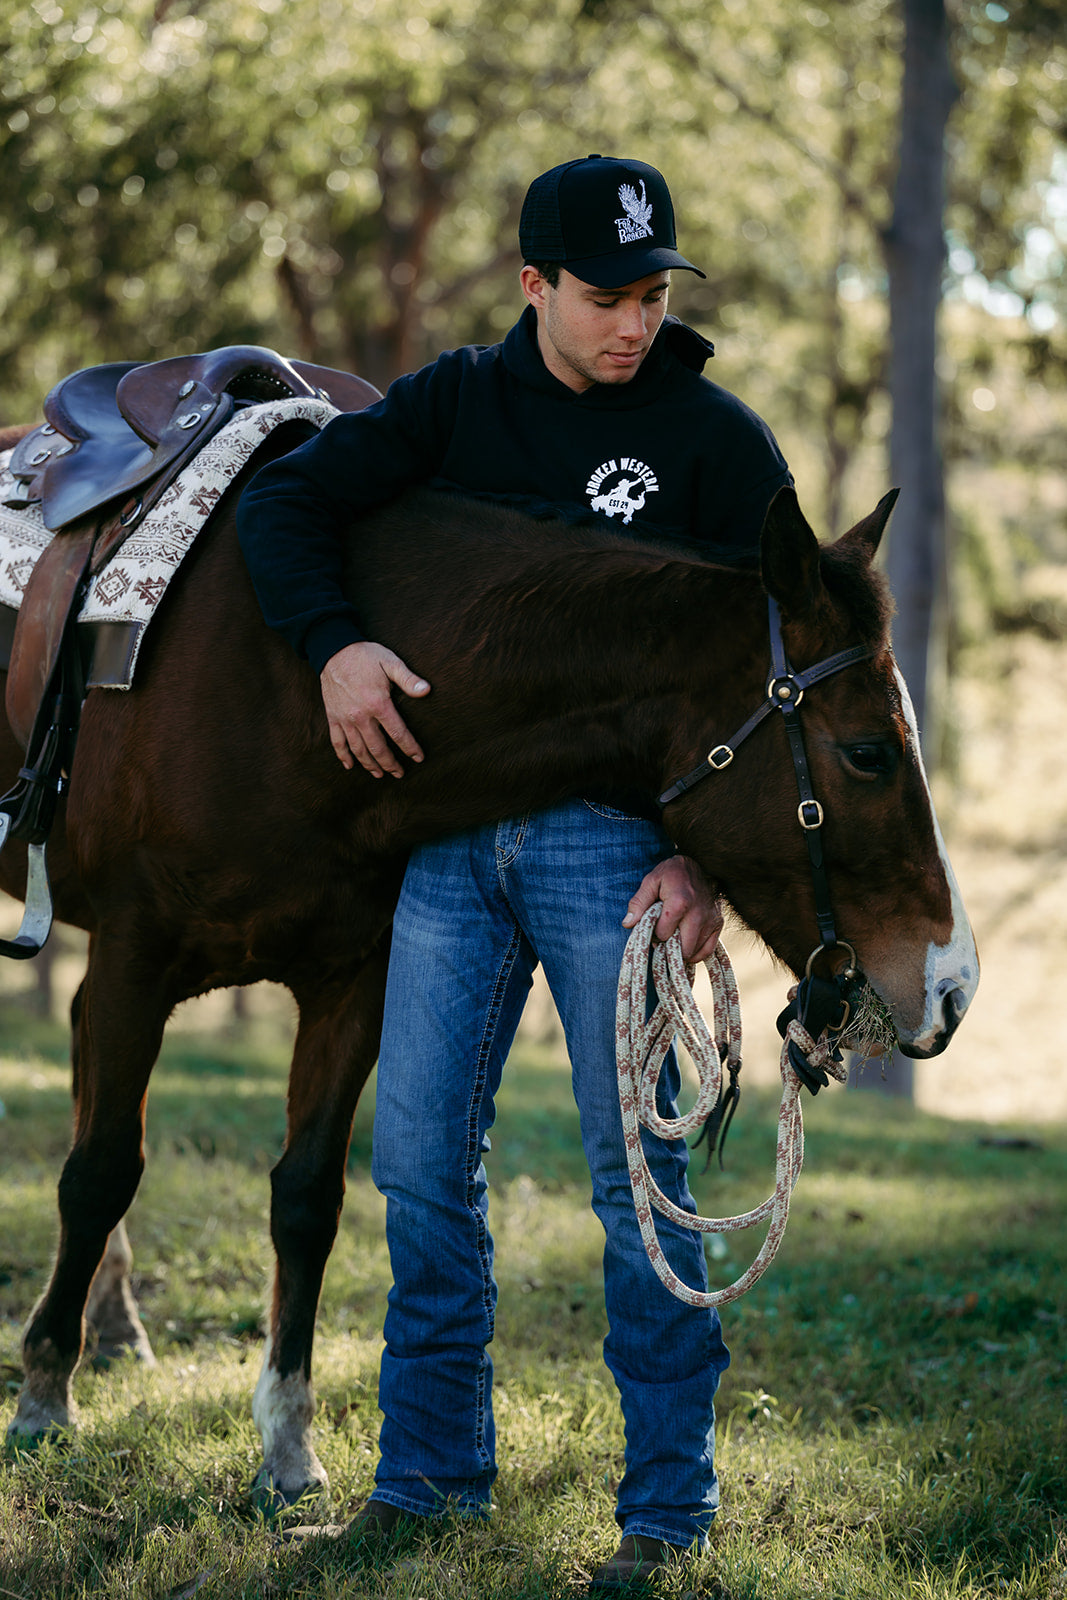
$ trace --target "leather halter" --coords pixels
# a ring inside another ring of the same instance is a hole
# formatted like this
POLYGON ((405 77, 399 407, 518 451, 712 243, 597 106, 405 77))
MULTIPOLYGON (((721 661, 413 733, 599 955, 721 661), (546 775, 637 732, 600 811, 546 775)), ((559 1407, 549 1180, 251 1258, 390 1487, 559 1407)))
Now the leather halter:
MULTIPOLYGON (((843 650, 796 674, 790 666, 783 643, 780 612, 774 599, 768 595, 771 665, 765 700, 728 741, 714 747, 700 765, 676 781, 657 798, 663 807, 714 773, 723 771, 732 761, 739 746, 774 711, 782 713, 799 790, 798 821, 804 833, 812 874, 816 920, 821 942, 812 953, 794 1002, 777 1020, 781 1033, 795 1015, 815 1038, 826 1028, 838 1032, 847 1023, 849 1008, 842 991, 855 963, 855 953, 836 934, 822 846, 823 808, 813 794, 799 710, 805 689, 853 664, 872 657, 875 651, 862 645, 843 650), (841 948, 853 957, 846 972, 826 980, 812 973, 812 966, 816 956, 841 948)), ((825 1074, 812 1069, 793 1046, 789 1055, 798 1074, 813 1093, 829 1081, 825 1074)))

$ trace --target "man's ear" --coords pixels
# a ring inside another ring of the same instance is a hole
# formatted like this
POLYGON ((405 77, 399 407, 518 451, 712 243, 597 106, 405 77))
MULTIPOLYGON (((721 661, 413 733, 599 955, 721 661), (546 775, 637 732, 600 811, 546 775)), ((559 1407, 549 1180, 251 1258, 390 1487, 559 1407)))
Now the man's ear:
POLYGON ((537 310, 544 310, 547 298, 547 294, 551 287, 547 281, 535 266, 527 264, 522 267, 520 275, 520 283, 526 299, 537 310))
POLYGON ((819 567, 819 543, 801 511, 795 490, 787 485, 777 491, 767 511, 761 535, 761 573, 765 589, 774 598, 783 614, 797 616, 809 610, 821 591, 822 583, 819 567))

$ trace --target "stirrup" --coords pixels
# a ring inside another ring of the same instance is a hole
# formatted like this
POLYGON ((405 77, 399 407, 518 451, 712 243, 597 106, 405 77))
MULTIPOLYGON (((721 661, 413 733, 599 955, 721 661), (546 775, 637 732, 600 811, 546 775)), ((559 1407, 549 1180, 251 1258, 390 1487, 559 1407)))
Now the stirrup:
MULTIPOLYGON (((38 715, 38 724, 48 718, 43 737, 36 744, 36 756, 20 769, 15 786, 0 799, 0 851, 11 837, 27 842, 27 876, 22 924, 13 940, 0 939, 0 954, 17 960, 35 957, 47 941, 53 921, 53 904, 45 851, 60 797, 68 786, 63 764, 66 750, 72 746, 77 719, 77 703, 61 689, 47 698, 38 715)), ((64 662, 60 662, 60 681, 62 685, 64 662)))
MULTIPOLYGON (((27 959, 36 956, 47 942, 53 921, 53 905, 46 859, 47 841, 28 845, 28 861, 24 913, 18 932, 12 940, 0 939, 0 954, 15 959, 27 959)), ((3 812, 0 816, 0 850, 6 841, 12 820, 10 814, 3 812)))

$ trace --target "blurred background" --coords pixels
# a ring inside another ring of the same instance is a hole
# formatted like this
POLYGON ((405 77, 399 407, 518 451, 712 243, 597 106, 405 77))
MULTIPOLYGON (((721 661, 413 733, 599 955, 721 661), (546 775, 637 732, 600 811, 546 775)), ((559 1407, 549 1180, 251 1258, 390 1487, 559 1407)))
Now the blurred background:
MULTIPOLYGON (((638 155, 662 167, 675 195, 681 248, 708 272, 706 282, 678 274, 671 307, 717 343, 710 374, 765 416, 784 447, 812 525, 830 537, 867 512, 891 481, 904 487, 890 542, 899 652, 919 706, 943 818, 985 959, 984 989, 947 1061, 919 1069, 915 1093, 930 1109, 989 1117, 1067 1118, 1067 1076, 1059 1066, 1052 1009, 1067 941, 1067 768, 1059 706, 1067 617, 1067 485, 1064 481, 1067 329, 1067 57, 1063 1, 823 0, 821 4, 618 0, 307 0, 0 1, 0 423, 33 420, 59 377, 99 360, 152 359, 244 341, 357 372, 381 386, 451 345, 500 339, 520 310, 516 226, 524 189, 538 171, 587 151, 638 155)), ((785 979, 735 935, 758 1070, 777 1071, 771 1016, 781 1003, 785 979)), ((31 971, 5 966, 5 992, 53 1011, 76 979, 78 943, 62 933, 31 971)), ((225 1017, 264 1007, 288 1026, 280 998, 225 999, 225 1017)), ((555 1037, 543 995, 526 1022, 537 1037, 555 1037)))

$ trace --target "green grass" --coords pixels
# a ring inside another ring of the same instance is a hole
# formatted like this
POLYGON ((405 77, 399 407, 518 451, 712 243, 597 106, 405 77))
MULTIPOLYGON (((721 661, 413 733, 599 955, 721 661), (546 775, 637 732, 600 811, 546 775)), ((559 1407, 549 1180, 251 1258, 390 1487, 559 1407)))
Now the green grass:
MULTIPOLYGON (((148 1170, 130 1219, 138 1294, 161 1367, 149 1373, 128 1362, 77 1374, 80 1433, 0 1463, 0 1597, 250 1596, 517 1597, 539 1600, 583 1593, 586 1574, 615 1546, 612 1504, 623 1449, 614 1391, 599 1354, 604 1331, 599 1228, 591 1216, 566 1066, 529 1047, 510 1062, 489 1158, 501 1299, 495 1348, 500 1469, 489 1526, 451 1525, 368 1566, 339 1540, 294 1548, 256 1514, 248 1492, 259 1454, 250 1414, 269 1262, 267 1174, 281 1144, 287 1043, 261 1027, 246 1035, 174 1033, 152 1083, 148 1170)), ((981 1146, 978 1127, 936 1119, 875 1097, 828 1092, 806 1102, 807 1158, 784 1248, 768 1276, 723 1318, 733 1357, 718 1402, 722 1507, 707 1555, 662 1585, 663 1594, 722 1600, 946 1600, 951 1597, 1067 1598, 1067 1435, 1064 1382, 1067 1129, 1043 1129, 1041 1150, 981 1146)), ((330 1502, 308 1514, 342 1522, 371 1488, 375 1456, 377 1365, 388 1275, 380 1201, 368 1178, 371 1096, 357 1114, 343 1227, 326 1277, 316 1353, 317 1444, 331 1477, 330 1502)), ((20 1382, 20 1327, 46 1279, 54 1235, 54 1190, 70 1127, 63 1030, 28 1021, 10 1000, 1 1014, 6 1051, 0 1062, 0 1382, 12 1397, 20 1382)), ((730 1214, 761 1200, 772 1184, 774 1104, 752 1094, 733 1125, 724 1173, 696 1174, 701 1210, 730 1214)), ((711 1249, 713 1280, 725 1283, 749 1261, 757 1241, 733 1235, 711 1249)))

